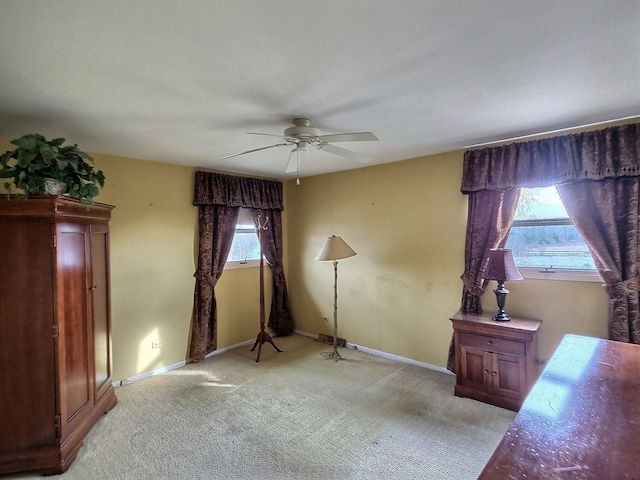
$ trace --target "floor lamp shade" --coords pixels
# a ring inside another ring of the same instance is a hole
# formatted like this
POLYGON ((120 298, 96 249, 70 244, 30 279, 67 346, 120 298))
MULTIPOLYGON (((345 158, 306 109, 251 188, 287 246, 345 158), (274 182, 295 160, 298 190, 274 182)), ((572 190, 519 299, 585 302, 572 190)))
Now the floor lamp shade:
POLYGON ((331 235, 327 240, 325 244, 315 258, 318 261, 327 261, 338 260, 354 256, 357 254, 340 236, 331 235))

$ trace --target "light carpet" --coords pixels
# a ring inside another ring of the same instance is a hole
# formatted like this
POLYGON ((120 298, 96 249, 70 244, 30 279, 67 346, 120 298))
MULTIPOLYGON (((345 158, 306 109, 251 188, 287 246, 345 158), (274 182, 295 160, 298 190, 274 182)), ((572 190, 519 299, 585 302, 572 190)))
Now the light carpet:
MULTIPOLYGON (((515 415, 507 410, 453 395, 455 380, 453 376, 346 348, 339 349, 345 360, 337 362, 321 356, 332 347, 298 335, 273 339, 284 352, 278 353, 268 344, 264 344, 259 364, 249 346, 240 347, 173 371, 136 382, 117 389, 118 405, 100 420, 87 437, 76 460, 67 472, 59 477, 65 480, 114 479, 441 479, 463 480, 477 477, 515 415)), ((23 474, 16 478, 38 478, 32 474, 23 474)))

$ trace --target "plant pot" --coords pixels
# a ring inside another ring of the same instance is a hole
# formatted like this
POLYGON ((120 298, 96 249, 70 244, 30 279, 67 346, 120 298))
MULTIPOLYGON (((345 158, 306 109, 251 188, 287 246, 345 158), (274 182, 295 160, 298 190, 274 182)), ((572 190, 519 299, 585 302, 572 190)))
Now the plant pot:
POLYGON ((43 193, 51 195, 61 195, 65 193, 67 188, 66 184, 58 180, 49 178, 45 178, 43 185, 43 193))

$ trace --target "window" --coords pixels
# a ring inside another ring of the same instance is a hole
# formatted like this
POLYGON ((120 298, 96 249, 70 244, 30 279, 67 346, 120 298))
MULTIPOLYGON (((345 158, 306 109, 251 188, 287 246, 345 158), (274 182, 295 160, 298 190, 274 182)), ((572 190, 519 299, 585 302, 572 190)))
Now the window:
POLYGON ((524 277, 568 280, 599 281, 593 260, 587 246, 568 216, 556 189, 553 185, 545 188, 522 188, 517 209, 506 247, 512 249, 516 263, 524 277))
POLYGON ((244 266, 253 266, 258 265, 260 256, 260 247, 253 219, 250 210, 241 208, 239 213, 232 246, 224 268, 236 268, 244 266))

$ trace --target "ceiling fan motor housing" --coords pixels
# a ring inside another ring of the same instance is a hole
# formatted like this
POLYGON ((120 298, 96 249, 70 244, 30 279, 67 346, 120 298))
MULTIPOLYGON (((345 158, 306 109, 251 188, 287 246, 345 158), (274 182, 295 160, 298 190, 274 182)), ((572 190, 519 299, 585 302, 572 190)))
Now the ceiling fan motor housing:
POLYGON ((286 129, 285 128, 284 135, 286 139, 299 140, 311 139, 317 137, 321 134, 320 130, 311 126, 311 121, 306 118, 298 118, 293 120, 294 126, 286 129))

